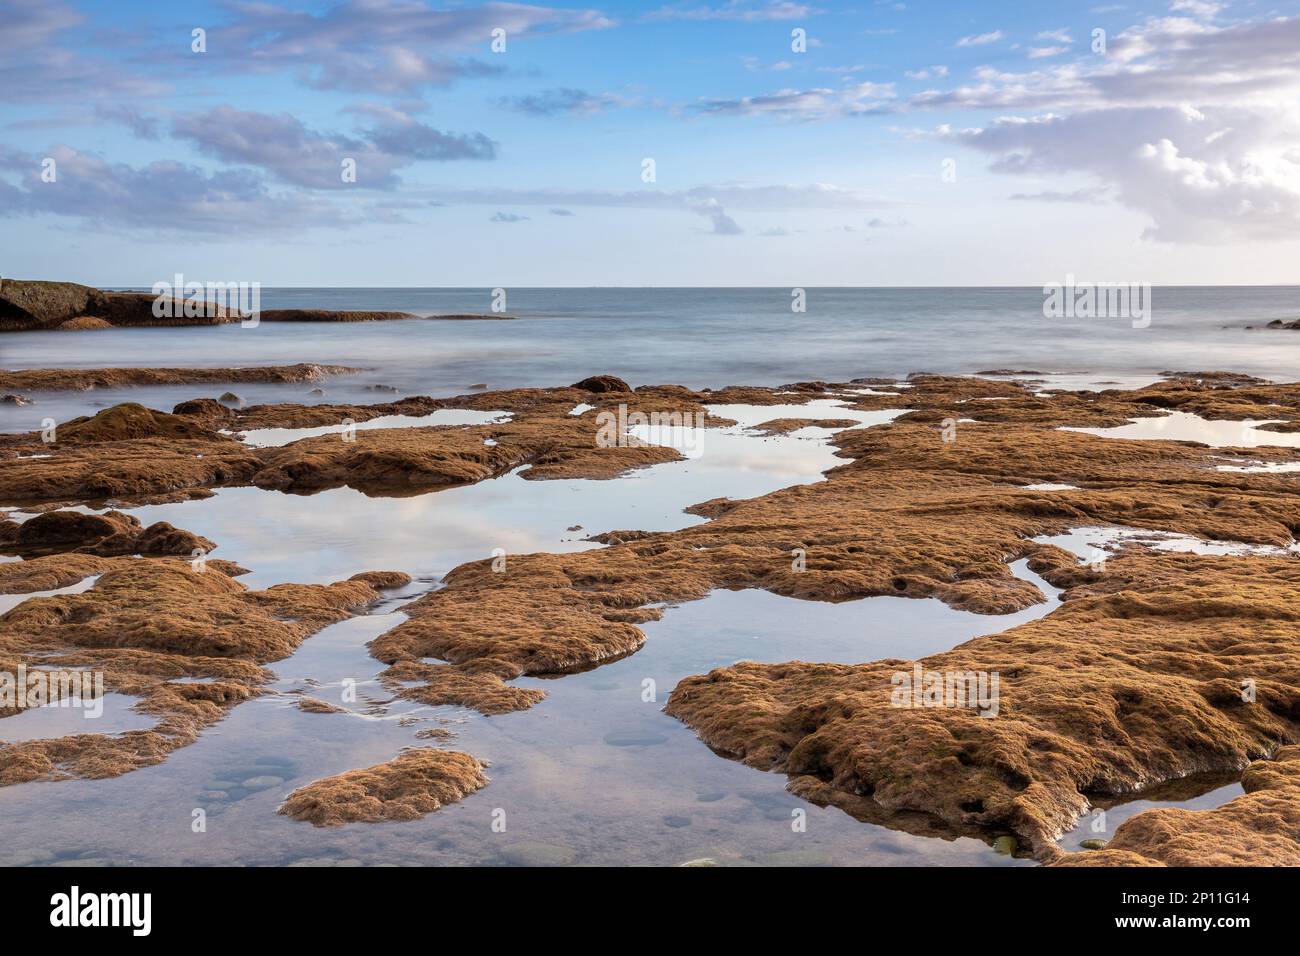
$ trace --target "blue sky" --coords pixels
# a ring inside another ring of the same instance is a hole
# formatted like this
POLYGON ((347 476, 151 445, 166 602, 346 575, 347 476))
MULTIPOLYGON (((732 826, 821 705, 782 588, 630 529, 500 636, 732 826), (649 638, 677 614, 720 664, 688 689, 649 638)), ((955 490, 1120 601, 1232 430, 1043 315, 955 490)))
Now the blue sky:
POLYGON ((0 1, 0 275, 143 286, 181 271, 197 281, 259 281, 266 285, 1037 285, 1065 279, 1167 283, 1297 283, 1300 272, 1300 4, 1175 0, 1149 4, 876 2, 803 4, 795 0, 547 5, 370 0, 277 3, 0 1), (205 30, 205 51, 193 51, 193 30, 205 30), (505 30, 505 50, 491 49, 495 29, 505 30))

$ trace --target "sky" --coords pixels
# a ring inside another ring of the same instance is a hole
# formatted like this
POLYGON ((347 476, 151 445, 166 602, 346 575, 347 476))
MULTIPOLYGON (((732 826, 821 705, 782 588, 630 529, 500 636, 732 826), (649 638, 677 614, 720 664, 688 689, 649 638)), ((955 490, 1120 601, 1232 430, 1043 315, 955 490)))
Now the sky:
POLYGON ((187 280, 259 282, 264 286, 845 286, 1042 285, 1066 280, 1171 284, 1300 284, 1300 1, 1131 3, 730 0, 549 5, 375 0, 264 2, 0 0, 0 276, 73 280, 101 286, 148 286, 182 272, 187 280))

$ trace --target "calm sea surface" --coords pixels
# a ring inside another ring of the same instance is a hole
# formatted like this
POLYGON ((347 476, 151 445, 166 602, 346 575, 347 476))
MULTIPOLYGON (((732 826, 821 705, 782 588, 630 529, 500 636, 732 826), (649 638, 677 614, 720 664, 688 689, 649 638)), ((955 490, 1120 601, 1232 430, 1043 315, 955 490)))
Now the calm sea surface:
MULTIPOLYGON (((1150 326, 1136 330, 1126 318, 1045 319, 1041 288, 859 289, 807 289, 805 313, 792 312, 790 289, 506 289, 506 308, 519 321, 493 322, 416 321, 334 325, 265 323, 254 329, 235 326, 14 334, 0 337, 0 368, 172 365, 226 366, 315 362, 366 367, 368 374, 339 384, 323 401, 358 398, 364 384, 390 384, 406 394, 452 395, 480 382, 493 388, 562 385, 593 373, 615 373, 635 385, 673 383, 697 387, 904 375, 917 371, 968 373, 1003 368, 1084 374, 1131 384, 1169 370, 1232 369, 1279 380, 1300 380, 1300 332, 1245 329, 1277 319, 1300 319, 1300 287, 1156 288, 1150 326)), ((419 314, 490 313, 490 289, 262 289, 262 307, 397 310, 419 314)), ((28 427, 33 408, 0 411, 0 428, 28 427)), ((292 385, 268 392, 240 389, 248 400, 279 400, 307 389, 292 385)), ((158 394, 158 401, 191 397, 201 391, 191 386, 158 394)), ((51 400, 41 412, 58 416, 70 410, 67 401, 51 400)), ((137 401, 154 398, 144 390, 133 390, 137 401)), ((74 402, 84 414, 88 398, 74 402)))

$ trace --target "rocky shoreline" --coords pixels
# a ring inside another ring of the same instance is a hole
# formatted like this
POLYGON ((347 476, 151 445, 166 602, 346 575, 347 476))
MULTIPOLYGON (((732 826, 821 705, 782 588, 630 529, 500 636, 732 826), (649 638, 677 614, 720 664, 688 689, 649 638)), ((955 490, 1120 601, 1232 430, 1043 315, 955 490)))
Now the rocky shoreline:
POLYGON ((364 370, 358 368, 310 363, 302 363, 288 366, 258 366, 239 368, 107 368, 85 369, 35 369, 0 371, 0 390, 33 391, 81 391, 126 387, 191 384, 293 383, 311 383, 322 382, 331 376, 357 373, 364 370))
MULTIPOLYGON (((0 669, 38 659, 106 669, 111 686, 141 696, 160 727, 112 738, 95 735, 0 745, 0 784, 68 776, 112 776, 161 760, 266 683, 266 667, 325 625, 357 612, 407 576, 376 571, 329 585, 280 585, 254 593, 235 581, 243 569, 209 557, 201 574, 175 555, 212 549, 176 529, 145 529, 110 511, 99 524, 58 516, 74 504, 127 506, 242 485, 305 493, 346 485, 376 496, 404 496, 487 479, 518 468, 527 479, 612 478, 681 456, 665 445, 597 443, 597 416, 615 409, 703 416, 707 427, 729 423, 709 412, 716 404, 787 405, 834 397, 853 410, 907 409, 889 425, 848 429, 848 419, 775 415, 756 430, 781 435, 815 420, 832 426, 841 464, 820 481, 747 500, 716 499, 688 509, 708 520, 671 533, 608 529, 591 538, 605 547, 577 553, 511 555, 503 572, 486 560, 464 564, 403 610, 407 618, 369 645, 392 694, 428 704, 459 704, 489 715, 529 709, 546 697, 511 680, 587 668, 636 652, 646 638, 639 626, 714 590, 757 588, 803 600, 844 601, 882 595, 938 599, 955 608, 996 616, 1047 600, 1007 565, 1021 559, 1063 594, 1045 617, 917 661, 740 663, 681 681, 666 706, 717 752, 789 777, 792 792, 877 824, 936 835, 1008 840, 1042 862, 1079 865, 1300 863, 1300 671, 1300 562, 1284 552, 1300 530, 1294 475, 1219 469, 1230 456, 1277 464, 1300 461, 1285 447, 1226 449, 1186 442, 1124 440, 1062 429, 1112 427, 1178 410, 1216 421, 1270 420, 1279 434, 1300 427, 1300 388, 1224 373, 1179 373, 1139 391, 1062 392, 1031 381, 913 375, 905 388, 881 381, 697 390, 668 385, 637 388, 605 375, 557 389, 524 389, 363 405, 264 405, 235 410, 203 397, 165 412, 128 404, 58 425, 53 443, 35 432, 0 437, 0 504, 43 513, 0 525, 0 548, 25 558, 0 564, 0 594, 53 590, 98 574, 88 591, 29 599, 0 618, 0 669), (1054 840, 1093 804, 1207 771, 1241 773, 1247 794, 1213 811, 1148 810, 1123 823, 1105 848, 1065 854, 1054 840), (965 708, 908 709, 891 703, 891 675, 918 666, 933 672, 993 672, 1001 676, 1001 710, 991 719, 965 708), (1244 555, 1177 554, 1129 544, 1095 565, 1036 538, 1102 524, 1262 546, 1244 555), (237 440, 245 429, 311 427, 446 409, 510 412, 510 420, 488 425, 376 428, 347 443, 332 434, 260 449, 237 440)), ((487 784, 474 757, 437 750, 319 781, 292 794, 283 812, 319 824, 413 818, 487 784)))
MULTIPOLYGON (((82 331, 107 329, 232 324, 252 317, 215 301, 195 302, 179 296, 165 297, 159 310, 160 297, 152 293, 108 291, 68 282, 0 278, 0 332, 23 331, 82 331)), ((466 313, 422 316, 395 311, 298 309, 259 310, 256 315, 257 322, 298 323, 344 323, 422 319, 447 321, 514 320, 516 316, 498 313, 472 314, 466 313)))

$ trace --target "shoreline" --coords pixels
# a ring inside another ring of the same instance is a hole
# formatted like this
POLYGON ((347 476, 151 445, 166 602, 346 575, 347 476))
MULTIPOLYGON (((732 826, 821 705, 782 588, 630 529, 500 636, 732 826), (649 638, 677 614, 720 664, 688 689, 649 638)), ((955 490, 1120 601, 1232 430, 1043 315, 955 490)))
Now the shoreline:
MULTIPOLYGON (((511 556, 509 575, 495 574, 488 560, 461 565, 438 588, 402 607, 408 618, 370 645, 397 695, 429 704, 460 704, 490 715, 533 707, 545 696, 509 683, 523 674, 560 674, 633 654, 645 639, 638 625, 661 618, 664 607, 726 589, 757 588, 805 600, 842 601, 876 596, 935 597, 954 607, 994 616, 1042 602, 1042 593, 1006 569, 1019 559, 1064 593, 1062 603, 1038 621, 924 659, 927 668, 998 671, 1006 697, 1001 717, 988 721, 963 710, 896 710, 881 679, 899 663, 736 665, 680 682, 666 708, 717 750, 790 776, 791 791, 879 822, 916 812, 991 841, 1011 832, 1042 862, 1057 861, 1052 839, 1088 806, 1087 793, 1135 794, 1196 771, 1248 771, 1248 795, 1188 819, 1148 810, 1122 825, 1114 848, 1063 861, 1130 865, 1179 852, 1178 862, 1218 860, 1226 827, 1239 849, 1273 862, 1295 861, 1296 842, 1277 847, 1257 831, 1257 803, 1300 805, 1286 778, 1300 683, 1300 657, 1285 645, 1297 636, 1294 560, 1260 555, 1169 555, 1131 544, 1108 558, 1101 574, 1059 548, 1030 540, 1084 524, 1112 524, 1276 547, 1292 543, 1300 515, 1287 475, 1218 471, 1233 449, 1090 435, 1064 427, 1110 428, 1177 410, 1216 420, 1300 420, 1300 385, 1268 385, 1247 376, 1198 373, 1133 391, 1039 393, 1016 381, 918 375, 904 388, 881 380, 696 391, 673 385, 633 389, 599 375, 567 389, 526 389, 360 406, 264 405, 235 410, 201 398, 164 413, 124 404, 60 426, 55 459, 22 457, 43 445, 33 432, 0 442, 2 484, 55 507, 110 498, 146 501, 244 484, 308 493, 345 484, 381 496, 414 494, 486 479, 523 466, 525 479, 616 478, 632 469, 681 459, 678 451, 659 445, 597 446, 595 419, 609 408, 705 415, 705 429, 722 426, 710 405, 795 405, 832 397, 861 412, 905 408, 891 423, 850 429, 842 416, 826 415, 842 462, 823 481, 740 501, 720 499, 687 508, 706 521, 672 532, 597 530, 595 551, 511 556), (256 450, 217 430, 318 425, 439 409, 509 410, 512 420, 491 425, 374 429, 350 445, 329 435, 256 450), (1277 636, 1250 651, 1262 703, 1253 710, 1231 705, 1229 661, 1242 662, 1241 643, 1261 625, 1277 636), (1170 737, 1170 724, 1197 726, 1197 734, 1170 737), (805 551, 806 567, 791 569, 793 548, 805 551)), ((36 599, 3 617, 4 647, 51 647, 69 633, 46 624, 46 607, 91 608, 110 622, 137 605, 170 609, 185 562, 149 557, 147 574, 132 559, 64 551, 0 565, 0 591, 38 591, 97 572, 100 581, 84 594, 36 599), (104 592, 104 581, 124 577, 131 586, 104 592)), ((245 668, 238 694, 196 724, 167 681, 151 692, 186 743, 259 683, 245 668)), ((155 644, 126 651, 111 687, 139 687, 147 668, 180 665, 165 629, 155 644)), ((756 428, 771 435, 809 425, 780 413, 756 428)), ((1296 461, 1285 448, 1250 448, 1250 459, 1296 461)), ((99 542, 66 537, 54 547, 106 550, 99 542)), ((238 567, 217 565, 211 582, 232 581, 238 567)), ((115 759, 100 753, 93 764, 100 776, 115 759)), ((258 651, 248 662, 260 666, 277 658, 258 651)))

